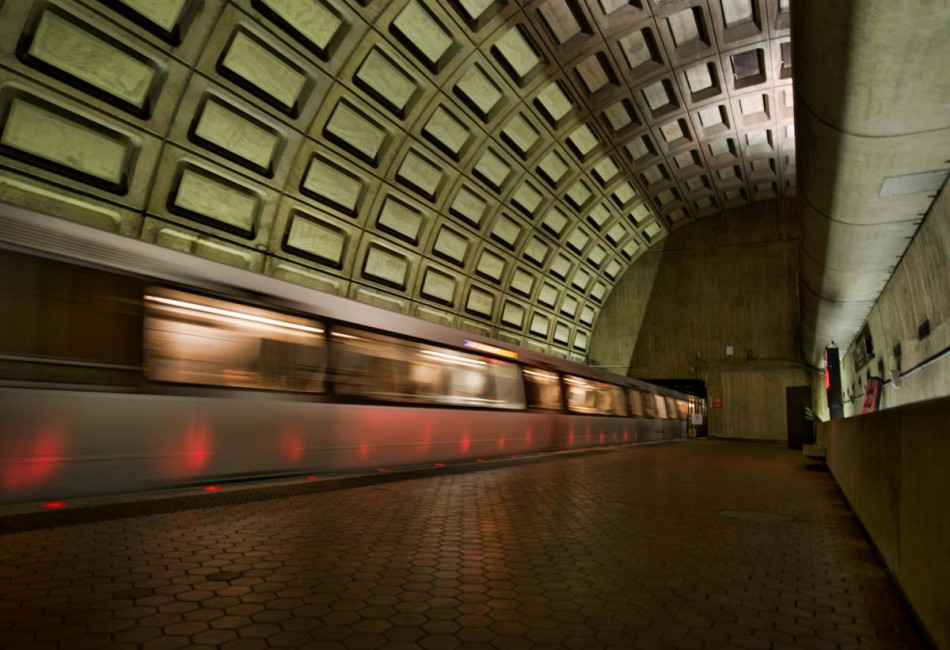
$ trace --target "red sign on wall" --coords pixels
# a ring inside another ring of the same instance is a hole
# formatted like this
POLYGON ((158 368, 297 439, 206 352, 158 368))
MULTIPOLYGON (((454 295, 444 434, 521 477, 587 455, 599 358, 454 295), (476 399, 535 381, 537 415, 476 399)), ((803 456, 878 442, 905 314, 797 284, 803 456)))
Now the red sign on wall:
POLYGON ((714 397, 713 400, 713 408, 722 408, 722 398, 720 397, 714 397))
POLYGON ((868 382, 862 409, 862 414, 873 413, 878 410, 881 394, 882 381, 878 378, 871 378, 868 382))

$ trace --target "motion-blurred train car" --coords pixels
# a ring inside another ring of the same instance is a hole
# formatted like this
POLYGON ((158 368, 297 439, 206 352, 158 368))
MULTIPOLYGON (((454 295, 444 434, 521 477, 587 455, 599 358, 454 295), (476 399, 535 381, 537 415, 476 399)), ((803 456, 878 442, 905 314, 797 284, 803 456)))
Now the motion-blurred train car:
POLYGON ((405 466, 578 447, 684 438, 690 397, 651 385, 145 243, 0 204, 0 503, 24 502, 320 472, 405 466))

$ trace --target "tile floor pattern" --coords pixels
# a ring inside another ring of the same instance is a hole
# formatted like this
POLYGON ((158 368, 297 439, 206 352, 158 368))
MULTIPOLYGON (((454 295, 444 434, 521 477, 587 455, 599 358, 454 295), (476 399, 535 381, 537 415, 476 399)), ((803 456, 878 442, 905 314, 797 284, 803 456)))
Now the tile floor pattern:
POLYGON ((773 445, 696 441, 637 448, 480 472, 431 477, 310 495, 28 532, 0 537, 0 648, 128 648, 165 649, 188 647, 243 649, 292 647, 337 649, 484 648, 782 648, 924 647, 830 475, 807 467, 801 455, 773 445))

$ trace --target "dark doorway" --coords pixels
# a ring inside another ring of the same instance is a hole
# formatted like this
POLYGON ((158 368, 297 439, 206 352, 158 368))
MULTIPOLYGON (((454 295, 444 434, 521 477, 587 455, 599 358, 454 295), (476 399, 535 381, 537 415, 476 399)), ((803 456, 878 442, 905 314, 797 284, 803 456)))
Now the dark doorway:
POLYGON ((707 397, 705 382, 701 380, 691 379, 654 379, 644 379, 644 381, 668 388, 704 399, 707 397))
POLYGON ((812 402, 812 386, 791 386, 786 388, 787 432, 787 444, 789 449, 802 449, 804 444, 812 444, 814 440, 813 422, 806 417, 806 409, 810 407, 812 402))

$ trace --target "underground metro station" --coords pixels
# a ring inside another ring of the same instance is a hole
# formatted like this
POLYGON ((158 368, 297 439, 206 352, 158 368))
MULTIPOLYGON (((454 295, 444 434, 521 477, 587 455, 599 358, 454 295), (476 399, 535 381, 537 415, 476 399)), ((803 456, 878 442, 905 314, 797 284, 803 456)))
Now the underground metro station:
POLYGON ((543 648, 950 649, 950 192, 950 2, 934 0, 0 0, 0 648, 514 650, 543 648))

